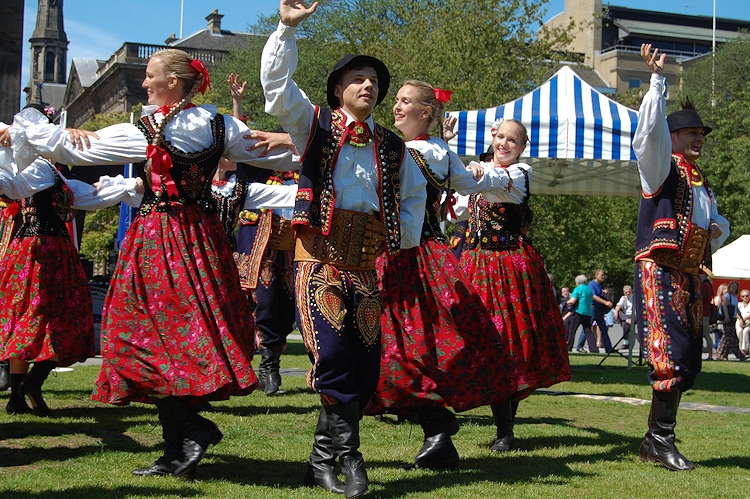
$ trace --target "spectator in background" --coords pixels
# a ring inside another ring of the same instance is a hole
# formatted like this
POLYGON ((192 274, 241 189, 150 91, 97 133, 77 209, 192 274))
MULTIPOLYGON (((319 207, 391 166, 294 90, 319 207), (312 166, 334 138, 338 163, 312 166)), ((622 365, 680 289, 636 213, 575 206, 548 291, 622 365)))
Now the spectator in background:
POLYGON ((620 322, 623 332, 623 348, 629 348, 629 334, 632 323, 632 287, 626 284, 623 288, 623 295, 620 299, 615 307, 615 318, 620 322))
POLYGON ((576 305, 567 304, 571 295, 569 287, 561 287, 561 291, 559 301, 559 307, 566 333, 566 339, 568 351, 572 351, 573 347, 573 341, 575 337, 575 330, 571 331, 570 329, 573 315, 575 314, 576 305))
POLYGON ((750 346, 750 290, 746 289, 743 289, 740 294, 740 302, 738 303, 737 314, 737 324, 736 329, 739 339, 739 343, 740 349, 743 355, 748 355, 748 351, 750 346))
MULTIPOLYGON (((583 333, 588 341, 589 351, 593 353, 598 353, 598 348, 596 344, 596 338, 591 328, 591 317, 593 294, 587 284, 587 277, 584 275, 580 275, 575 278, 576 287, 571 294, 571 296, 567 303, 575 306, 575 312, 571 318, 570 327, 567 331, 573 333, 567 337, 569 350, 571 349, 574 341, 574 335, 577 330, 579 325, 583 325, 583 333)), ((583 352, 581 346, 578 347, 578 352, 583 352)))
POLYGON ((612 347, 608 334, 608 326, 604 316, 613 306, 612 302, 603 294, 602 284, 605 278, 605 272, 601 269, 597 269, 594 274, 594 279, 588 285, 593 294, 592 315, 592 323, 598 326, 601 336, 601 346, 605 347, 605 352, 611 351, 612 347))
POLYGON ((723 335, 724 307, 722 306, 724 294, 727 292, 728 286, 727 284, 720 284, 716 291, 716 295, 712 298, 712 303, 716 311, 716 317, 715 337, 713 347, 714 351, 717 349, 723 335))
POLYGON ((701 276, 701 285, 702 311, 702 324, 703 336, 705 340, 708 353, 707 360, 713 360, 713 351, 711 337, 711 328, 710 323, 713 312, 713 305, 712 301, 713 297, 713 287, 709 277, 705 274, 701 276))
POLYGON ((716 360, 727 360, 729 352, 733 354, 740 360, 744 361, 747 357, 740 351, 739 342, 735 328, 737 317, 738 294, 739 284, 735 281, 731 281, 728 287, 728 291, 722 296, 722 306, 724 318, 723 323, 723 334, 716 351, 716 360))

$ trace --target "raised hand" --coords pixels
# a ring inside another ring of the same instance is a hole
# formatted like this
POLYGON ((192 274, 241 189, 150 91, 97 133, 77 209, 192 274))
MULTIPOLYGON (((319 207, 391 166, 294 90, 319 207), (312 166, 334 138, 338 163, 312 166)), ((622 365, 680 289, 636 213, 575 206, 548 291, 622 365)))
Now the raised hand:
POLYGON ((661 74, 664 68, 666 58, 666 54, 662 53, 659 58, 659 51, 655 48, 653 54, 651 54, 652 44, 642 44, 640 50, 641 56, 648 66, 652 73, 661 74))
POLYGON ((247 81, 243 81, 240 85, 239 80, 239 74, 230 73, 227 81, 229 85, 231 94, 233 99, 242 99, 245 92, 246 91, 247 81))
POLYGON ((442 123, 443 140, 447 142, 454 138, 458 134, 453 130, 457 122, 457 118, 453 115, 449 115, 442 123))
POLYGON ((282 24, 289 26, 296 26, 301 22, 309 17, 317 9, 319 2, 314 2, 308 9, 302 0, 280 0, 280 6, 279 10, 282 24))

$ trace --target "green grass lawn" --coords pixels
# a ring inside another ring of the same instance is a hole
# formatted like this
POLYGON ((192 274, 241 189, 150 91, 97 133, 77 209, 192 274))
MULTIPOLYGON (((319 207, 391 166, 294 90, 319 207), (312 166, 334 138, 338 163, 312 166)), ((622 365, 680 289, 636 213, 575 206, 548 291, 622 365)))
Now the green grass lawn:
MULTIPOLYGON (((461 469, 453 472, 403 471, 398 465, 411 461, 421 445, 422 429, 387 416, 383 422, 367 416, 361 424, 362 449, 371 482, 369 497, 396 498, 611 498, 750 498, 750 414, 679 411, 677 433, 680 450, 698 465, 694 472, 672 472, 637 460, 638 447, 646 429, 648 406, 535 393, 520 405, 516 427, 517 449, 503 455, 491 455, 487 448, 495 429, 488 407, 460 413, 461 430, 454 439, 461 458, 461 469)), ((209 450, 193 483, 167 477, 136 478, 130 473, 133 468, 151 464, 162 452, 161 432, 154 407, 137 403, 125 408, 106 406, 89 400, 98 367, 76 367, 75 371, 51 376, 44 387, 46 399, 56 416, 45 420, 32 415, 8 416, 3 409, 9 393, 0 394, 0 497, 17 499, 62 498, 86 499, 165 498, 334 498, 339 496, 302 485, 302 478, 317 418, 318 397, 307 389, 303 376, 284 376, 285 396, 267 397, 261 393, 214 404, 216 411, 207 415, 224 431, 224 441, 209 450)), ((556 385, 553 390, 651 399, 644 366, 625 370, 625 359, 610 357, 601 369, 596 367, 601 355, 573 355, 573 381, 556 385)), ((694 389, 682 396, 685 401, 750 408, 750 363, 708 362, 694 389)), ((300 342, 291 342, 281 367, 309 367, 300 342)))

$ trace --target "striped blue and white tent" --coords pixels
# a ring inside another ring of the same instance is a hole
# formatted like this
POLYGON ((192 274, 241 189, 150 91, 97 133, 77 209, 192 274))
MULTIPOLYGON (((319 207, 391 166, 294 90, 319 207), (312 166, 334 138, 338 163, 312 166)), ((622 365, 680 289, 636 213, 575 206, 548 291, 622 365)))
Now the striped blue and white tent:
POLYGON ((447 114, 458 115, 458 136, 448 144, 460 156, 476 156, 485 151, 492 142, 491 129, 494 120, 514 118, 523 122, 529 131, 530 143, 523 154, 524 160, 533 167, 532 193, 544 194, 627 196, 640 196, 640 184, 634 152, 631 146, 637 123, 637 112, 610 99, 586 83, 569 66, 564 66, 541 86, 521 98, 497 107, 482 110, 451 112, 447 114))

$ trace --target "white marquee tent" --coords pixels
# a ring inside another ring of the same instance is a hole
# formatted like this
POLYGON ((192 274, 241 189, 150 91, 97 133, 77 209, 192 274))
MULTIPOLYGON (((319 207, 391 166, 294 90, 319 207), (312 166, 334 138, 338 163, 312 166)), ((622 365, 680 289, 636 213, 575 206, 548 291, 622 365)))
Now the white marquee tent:
POLYGON ((564 66, 541 86, 524 96, 501 106, 481 110, 450 112, 458 118, 457 129, 459 133, 449 144, 458 155, 475 156, 486 151, 492 140, 490 130, 494 120, 514 118, 523 122, 529 131, 530 142, 524 153, 524 160, 533 166, 532 193, 543 194, 622 196, 639 196, 641 191, 635 156, 631 146, 637 123, 637 112, 610 99, 586 83, 569 66, 564 66))
POLYGON ((750 235, 742 235, 738 239, 716 251, 713 255, 712 260, 712 271, 715 277, 719 278, 736 279, 750 279, 750 260, 746 259, 750 252, 750 235))

